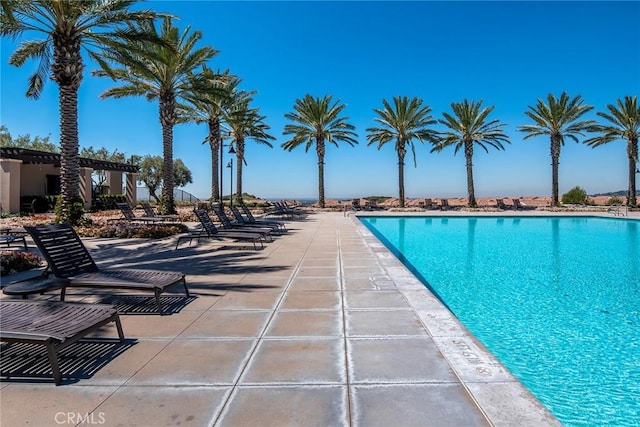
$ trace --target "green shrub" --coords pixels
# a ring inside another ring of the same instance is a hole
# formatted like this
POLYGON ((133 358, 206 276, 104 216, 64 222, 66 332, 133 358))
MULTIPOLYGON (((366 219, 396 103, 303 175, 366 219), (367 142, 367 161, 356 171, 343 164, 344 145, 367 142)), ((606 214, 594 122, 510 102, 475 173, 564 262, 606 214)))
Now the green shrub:
POLYGON ((570 190, 566 193, 562 195, 562 204, 588 204, 588 196, 586 190, 578 186, 576 186, 570 190))
POLYGON ((620 197, 614 196, 608 199, 606 203, 607 206, 617 205, 621 205, 624 203, 622 199, 620 197))
POLYGON ((122 194, 111 194, 109 195, 101 195, 96 198, 95 202, 92 207, 92 211, 111 210, 117 209, 116 203, 126 203, 126 195, 122 194))
POLYGON ((73 225, 87 225, 91 223, 91 220, 85 217, 84 216, 84 201, 79 197, 75 197, 72 201, 69 211, 65 215, 62 210, 62 198, 58 198, 55 208, 55 218, 56 223, 68 222, 73 225))
POLYGON ((53 195, 28 195, 26 196, 21 196, 20 200, 21 206, 21 211, 28 214, 37 213, 43 213, 53 211, 59 196, 53 195))
POLYGON ((114 223, 101 226, 95 226, 79 227, 76 229, 79 235, 86 237, 111 238, 146 238, 157 239, 188 232, 188 227, 184 224, 134 224, 123 222, 121 223, 114 223))
POLYGON ((6 275, 37 268, 41 265, 42 261, 38 256, 31 252, 15 251, 0 251, 0 276, 6 276, 6 275))

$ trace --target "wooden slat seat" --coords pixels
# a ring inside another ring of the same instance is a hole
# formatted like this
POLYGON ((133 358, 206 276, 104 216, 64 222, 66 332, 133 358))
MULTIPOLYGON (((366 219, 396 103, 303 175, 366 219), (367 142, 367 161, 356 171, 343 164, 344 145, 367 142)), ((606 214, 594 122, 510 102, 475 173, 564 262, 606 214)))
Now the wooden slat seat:
POLYGON ((65 287, 79 287, 113 289, 126 289, 152 291, 155 297, 159 313, 164 314, 159 295, 174 285, 182 283, 187 297, 190 297, 184 273, 179 272, 151 270, 99 268, 75 231, 69 223, 34 226, 25 228, 30 234, 46 260, 49 268, 56 277, 69 279, 69 284, 62 288, 62 299, 64 299, 65 287))
POLYGON ((117 311, 113 306, 94 304, 67 303, 47 301, 17 301, 3 300, 0 306, 0 341, 40 344, 45 346, 52 371, 55 384, 60 385, 62 376, 59 367, 57 355, 64 348, 99 328, 115 321, 120 341, 124 341, 125 338, 117 311))

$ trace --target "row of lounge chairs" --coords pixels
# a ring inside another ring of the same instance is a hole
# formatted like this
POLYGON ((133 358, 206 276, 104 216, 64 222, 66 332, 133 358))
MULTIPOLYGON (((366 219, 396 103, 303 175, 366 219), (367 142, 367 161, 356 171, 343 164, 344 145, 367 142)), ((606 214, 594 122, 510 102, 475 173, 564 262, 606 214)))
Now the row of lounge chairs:
POLYGON ((163 215, 157 214, 148 202, 141 202, 141 206, 146 214, 142 217, 136 216, 133 210, 128 203, 116 203, 116 205, 122 214, 122 218, 113 219, 112 221, 120 221, 124 220, 133 223, 152 223, 175 222, 179 220, 179 215, 163 215))
POLYGON ((506 209, 523 210, 529 208, 526 204, 520 201, 520 199, 513 198, 512 200, 512 204, 508 205, 504 203, 504 198, 499 198, 497 199, 496 200, 496 204, 497 208, 502 210, 506 209))
MULTIPOLYGON (((58 354, 63 349, 112 321, 116 325, 119 341, 125 340, 117 309, 109 305, 64 302, 67 287, 138 290, 153 293, 159 314, 164 315, 160 295, 173 286, 182 285, 186 296, 190 296, 184 273, 168 271, 103 268, 98 267, 87 249, 71 225, 65 223, 25 227, 48 264, 46 273, 65 280, 58 281, 61 302, 3 300, 0 306, 0 341, 11 343, 24 343, 45 345, 55 385, 61 385, 62 377, 58 361, 58 354)), ((202 231, 196 235, 182 236, 178 240, 213 236, 238 240, 250 240, 256 245, 272 239, 272 235, 288 231, 284 223, 272 220, 257 220, 245 206, 245 217, 237 208, 231 209, 236 221, 231 221, 220 206, 213 206, 214 211, 224 226, 222 230, 217 229, 204 209, 196 209, 195 213, 202 225, 202 231)), ((150 223, 151 212, 147 212, 147 217, 135 217, 139 222, 150 223)), ((124 215, 131 210, 128 206, 122 210, 124 215)))
POLYGON ((225 210, 220 205, 214 204, 210 206, 221 224, 222 230, 218 229, 209 216, 207 210, 197 208, 193 210, 200 223, 200 229, 196 231, 192 232, 188 235, 179 237, 176 243, 176 250, 182 241, 188 239, 190 244, 195 239, 199 242, 202 238, 217 239, 231 239, 237 241, 249 241, 253 243, 254 249, 258 249, 258 242, 263 248, 263 242, 273 241, 273 234, 281 234, 287 231, 285 224, 278 221, 260 220, 256 220, 248 208, 244 205, 241 206, 246 216, 243 216, 237 207, 231 207, 230 209, 236 220, 232 221, 226 214, 225 210))

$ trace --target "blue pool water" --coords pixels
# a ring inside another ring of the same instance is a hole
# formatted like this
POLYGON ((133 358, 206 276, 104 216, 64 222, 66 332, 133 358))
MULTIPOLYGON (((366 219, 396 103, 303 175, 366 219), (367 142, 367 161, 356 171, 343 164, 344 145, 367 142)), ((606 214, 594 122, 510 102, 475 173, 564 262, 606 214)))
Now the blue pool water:
POLYGON ((565 425, 640 425, 640 221, 589 217, 520 217, 360 217, 361 221, 397 255, 450 309, 473 334, 565 425))

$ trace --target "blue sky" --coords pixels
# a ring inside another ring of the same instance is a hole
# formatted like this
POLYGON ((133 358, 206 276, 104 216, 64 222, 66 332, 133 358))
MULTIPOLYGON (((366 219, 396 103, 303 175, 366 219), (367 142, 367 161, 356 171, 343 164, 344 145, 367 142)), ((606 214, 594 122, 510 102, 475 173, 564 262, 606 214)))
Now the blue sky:
MULTIPOLYGON (((548 138, 540 137, 524 141, 516 126, 529 123, 524 111, 549 93, 582 95, 586 103, 595 107, 589 118, 623 96, 640 94, 640 2, 269 2, 148 1, 141 6, 179 16, 178 26, 204 31, 203 43, 221 51, 208 63, 212 68, 228 69, 243 79, 243 89, 256 90, 254 106, 259 107, 276 139, 273 148, 247 142, 244 191, 266 198, 317 198, 317 161, 314 150, 305 153, 303 146, 289 153, 282 149, 285 113, 292 111, 295 100, 305 95, 322 96, 329 94, 347 105, 344 111, 360 137, 358 146, 328 147, 325 162, 326 198, 347 198, 372 195, 398 196, 397 159, 392 143, 380 150, 366 144, 366 128, 375 125, 373 108, 382 108, 382 101, 398 95, 422 98, 437 119, 450 110, 450 104, 467 98, 496 106, 490 117, 504 122, 512 143, 503 151, 476 151, 474 158, 476 196, 550 195, 551 171, 548 138)), ((96 64, 88 62, 79 97, 79 134, 81 146, 104 147, 128 154, 162 154, 157 102, 134 98, 100 100, 98 96, 114 82, 89 76, 96 64)), ((32 61, 17 69, 7 63, 18 42, 2 38, 0 122, 14 135, 47 136, 59 142, 58 87, 49 80, 39 101, 25 98, 28 77, 38 65, 32 61)), ((567 141, 560 158, 560 193, 578 185, 593 193, 627 189, 626 143, 618 141, 597 149, 567 141)), ((408 156, 404 185, 408 197, 466 197, 464 153, 430 153, 430 146, 417 143, 417 169, 408 156)), ((209 198, 211 172, 209 147, 201 143, 207 132, 206 126, 180 125, 174 129, 174 157, 181 158, 192 171, 195 182, 184 188, 198 197, 209 198)), ((224 175, 225 193, 229 184, 229 168, 224 175)), ((36 38, 32 33, 20 40, 36 38)))

